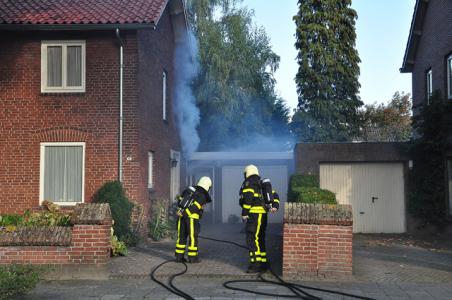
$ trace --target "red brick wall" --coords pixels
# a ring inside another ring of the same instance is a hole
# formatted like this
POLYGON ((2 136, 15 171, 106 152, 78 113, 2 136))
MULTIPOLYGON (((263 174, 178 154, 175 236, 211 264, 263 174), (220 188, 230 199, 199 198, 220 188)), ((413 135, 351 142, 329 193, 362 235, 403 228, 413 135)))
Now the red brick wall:
POLYGON ((0 247, 0 264, 8 264, 15 263, 22 264, 26 263, 35 264, 105 264, 108 260, 110 256, 110 235, 111 225, 74 225, 72 232, 72 241, 70 247, 40 246, 0 247))
POLYGON ((313 277, 338 278, 348 277, 352 275, 352 226, 317 225, 303 224, 293 224, 285 223, 283 234, 283 276, 287 278, 297 279, 304 277, 313 277))
MULTIPOLYGON (((114 30, 110 31, 54 32, 0 32, 2 43, 0 53, 0 150, 2 154, 0 162, 0 213, 19 213, 27 209, 39 206, 40 152, 40 142, 85 142, 85 202, 90 202, 96 191, 107 181, 118 179, 119 83, 119 50, 114 30), (77 94, 41 94, 40 89, 40 50, 42 40, 71 40, 86 40, 86 92, 77 94)), ((124 52, 124 144, 123 152, 124 183, 129 199, 142 205, 147 213, 149 207, 147 183, 147 151, 155 150, 155 196, 169 198, 169 155, 170 149, 180 149, 171 110, 172 57, 174 45, 173 33, 169 15, 164 13, 156 30, 124 31, 120 33, 125 41, 124 52), (168 122, 162 121, 161 78, 163 68, 169 72, 168 93, 168 122)))
MULTIPOLYGON (((138 67, 137 72, 138 109, 137 114, 139 127, 136 152, 130 163, 135 177, 132 181, 140 186, 140 198, 147 199, 169 199, 170 193, 170 150, 180 151, 180 145, 172 105, 173 68, 174 38, 170 16, 167 11, 162 16, 155 30, 145 29, 137 32, 138 49, 138 67), (147 163, 149 150, 154 152, 154 189, 149 191, 147 186, 148 178, 148 167, 147 163), (167 121, 163 120, 163 91, 162 87, 163 83, 162 73, 167 71, 167 121)), ((143 204, 145 211, 149 211, 150 202, 146 200, 143 204)), ((147 219, 142 222, 147 225, 147 219)))

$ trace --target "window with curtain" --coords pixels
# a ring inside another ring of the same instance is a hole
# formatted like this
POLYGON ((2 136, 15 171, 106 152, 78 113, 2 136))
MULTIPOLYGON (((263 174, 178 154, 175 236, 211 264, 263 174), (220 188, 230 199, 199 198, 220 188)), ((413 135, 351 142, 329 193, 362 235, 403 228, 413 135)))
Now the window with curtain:
POLYGON ((430 102, 429 100, 432 95, 433 91, 432 84, 432 71, 433 70, 429 69, 426 74, 426 90, 427 104, 431 103, 430 102))
POLYGON ((42 193, 41 200, 49 200, 58 203, 66 204, 83 202, 83 180, 84 152, 83 145, 61 145, 43 144, 41 150, 43 152, 40 159, 44 160, 40 163, 42 168, 41 173, 42 177, 41 182, 42 193))
POLYGON ((162 96, 163 114, 163 120, 167 120, 167 75, 166 71, 163 71, 162 80, 162 96))
POLYGON ((43 41, 41 45, 41 92, 49 93, 56 92, 62 92, 66 93, 71 92, 85 92, 85 41, 43 41))
POLYGON ((452 53, 447 59, 447 88, 448 92, 447 92, 449 100, 450 99, 452 99, 452 53))

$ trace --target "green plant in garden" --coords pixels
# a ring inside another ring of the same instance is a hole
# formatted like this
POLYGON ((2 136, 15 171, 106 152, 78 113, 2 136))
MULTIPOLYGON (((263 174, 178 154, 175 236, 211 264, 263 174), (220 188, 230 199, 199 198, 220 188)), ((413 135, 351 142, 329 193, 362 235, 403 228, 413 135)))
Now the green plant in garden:
POLYGON ((151 238, 157 241, 167 237, 174 238, 176 233, 175 230, 175 225, 173 221, 169 218, 168 213, 168 209, 166 208, 164 203, 160 202, 161 203, 156 203, 149 223, 149 234, 151 238))
POLYGON ((70 215, 62 212, 57 209, 51 209, 53 210, 31 212, 30 210, 25 211, 23 215, 14 214, 4 215, 0 216, 0 226, 5 227, 9 231, 14 231, 18 227, 33 227, 37 226, 41 227, 62 226, 71 226, 70 219, 70 215))
POLYGON ((291 202, 313 203, 322 204, 337 204, 336 198, 334 193, 328 190, 315 187, 299 187, 293 189, 296 194, 295 198, 291 198, 291 202))
POLYGON ((131 230, 131 217, 133 205, 128 199, 125 194, 124 189, 122 185, 119 181, 112 181, 104 184, 97 192, 94 197, 94 202, 101 203, 109 203, 114 223, 113 227, 116 234, 119 240, 125 242, 134 240, 130 237, 134 236, 131 230))
POLYGON ((414 139, 409 145, 408 152, 413 161, 413 168, 409 171, 408 198, 408 208, 411 214, 424 221, 424 225, 433 224, 442 227, 446 221, 446 190, 445 186, 446 178, 446 154, 449 146, 447 141, 451 126, 450 122, 452 113, 452 103, 443 98, 439 92, 435 92, 429 99, 429 105, 425 105, 420 109, 419 114, 415 116, 413 124, 415 132, 414 139))
POLYGON ((0 265, 0 300, 6 300, 25 295, 35 288, 38 282, 39 282, 40 276, 44 269, 43 267, 38 267, 30 265, 0 265))
POLYGON ((336 198, 334 193, 325 189, 319 188, 319 180, 318 176, 314 175, 306 175, 296 174, 291 176, 289 184, 288 201, 291 202, 314 203, 325 204, 337 204, 336 198))
POLYGON ((295 174, 291 176, 290 181, 289 183, 291 187, 319 187, 319 177, 315 175, 307 175, 295 174))
POLYGON ((111 252, 112 256, 119 256, 117 255, 125 256, 128 254, 128 250, 125 242, 118 240, 118 238, 116 235, 112 235, 111 238, 111 252))

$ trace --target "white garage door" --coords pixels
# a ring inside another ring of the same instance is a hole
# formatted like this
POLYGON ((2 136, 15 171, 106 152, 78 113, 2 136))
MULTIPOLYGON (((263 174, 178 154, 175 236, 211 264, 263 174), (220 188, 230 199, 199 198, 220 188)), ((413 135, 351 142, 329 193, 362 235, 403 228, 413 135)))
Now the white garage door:
POLYGON ((403 164, 399 163, 358 163, 354 164, 320 164, 320 184, 321 188, 327 189, 335 193, 337 199, 340 204, 351 204, 353 211, 353 231, 363 233, 400 233, 405 232, 405 210, 404 179, 403 164))
MULTIPOLYGON (((226 166, 222 168, 222 217, 223 223, 227 223, 230 215, 235 215, 239 217, 241 216, 241 208, 239 205, 239 190, 243 180, 243 170, 245 166, 226 166)), ((283 219, 283 207, 286 200, 288 181, 287 166, 259 166, 258 164, 259 172, 262 178, 270 178, 272 183, 273 189, 275 189, 280 196, 281 203, 280 204, 280 209, 277 213, 269 214, 269 222, 274 223, 281 223, 283 219)))

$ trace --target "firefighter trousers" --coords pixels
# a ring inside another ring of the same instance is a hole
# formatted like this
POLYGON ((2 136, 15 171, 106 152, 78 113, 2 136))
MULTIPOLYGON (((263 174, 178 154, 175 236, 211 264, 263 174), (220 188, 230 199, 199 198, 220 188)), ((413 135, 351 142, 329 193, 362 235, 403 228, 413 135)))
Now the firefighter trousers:
POLYGON ((251 264, 261 263, 267 263, 266 248, 265 243, 265 239, 267 224, 267 213, 250 213, 246 225, 246 241, 248 249, 249 249, 250 261, 251 264))
POLYGON ((197 219, 187 217, 179 217, 177 225, 177 237, 175 255, 180 258, 184 257, 185 252, 187 247, 187 240, 188 242, 188 248, 187 255, 190 257, 198 257, 198 236, 200 231, 200 227, 199 220, 197 219))

